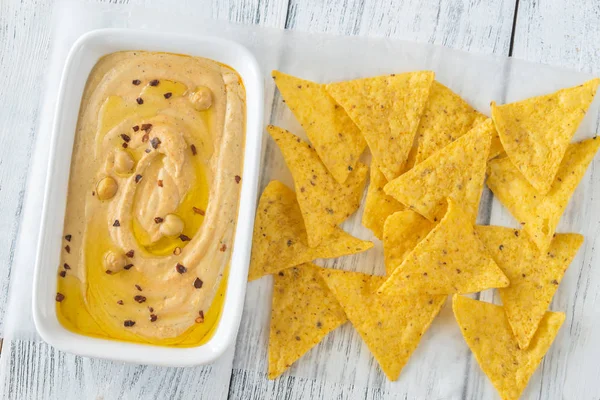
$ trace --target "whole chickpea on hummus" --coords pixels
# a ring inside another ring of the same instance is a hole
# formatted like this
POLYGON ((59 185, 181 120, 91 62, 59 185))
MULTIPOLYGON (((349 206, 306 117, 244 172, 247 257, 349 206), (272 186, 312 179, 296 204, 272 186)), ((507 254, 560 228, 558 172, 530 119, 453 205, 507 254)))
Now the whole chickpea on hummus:
POLYGON ((71 331, 92 336, 171 346, 195 346, 208 339, 220 315, 228 266, 232 250, 240 196, 245 130, 245 91, 239 75, 230 68, 209 59, 164 53, 130 51, 110 54, 100 60, 90 74, 82 99, 71 165, 61 262, 58 275, 57 312, 60 322, 71 331))

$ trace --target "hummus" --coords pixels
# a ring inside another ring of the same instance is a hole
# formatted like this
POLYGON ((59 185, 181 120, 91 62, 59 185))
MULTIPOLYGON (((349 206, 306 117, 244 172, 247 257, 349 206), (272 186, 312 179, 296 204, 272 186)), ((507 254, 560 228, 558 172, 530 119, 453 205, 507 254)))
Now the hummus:
POLYGON ((206 340, 219 317, 224 294, 225 278, 232 249, 240 195, 245 129, 245 92, 240 78, 234 70, 209 59, 164 53, 138 52, 113 53, 101 59, 91 72, 82 99, 72 157, 64 231, 64 241, 58 275, 57 314, 62 324, 70 330, 92 336, 164 345, 195 346, 206 340))

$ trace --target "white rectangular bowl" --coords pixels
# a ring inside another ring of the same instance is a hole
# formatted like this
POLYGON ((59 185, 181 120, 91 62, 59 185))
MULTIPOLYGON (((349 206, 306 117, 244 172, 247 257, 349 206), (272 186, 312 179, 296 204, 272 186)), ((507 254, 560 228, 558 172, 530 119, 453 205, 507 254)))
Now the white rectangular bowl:
POLYGON ((255 57, 244 47, 236 43, 218 38, 159 33, 122 29, 103 29, 87 33, 74 44, 68 56, 62 76, 52 134, 48 169, 40 227, 40 238, 36 257, 33 292, 33 315, 36 328, 43 340, 60 350, 80 355, 134 363, 170 366, 191 366, 212 363, 235 341, 241 318, 246 288, 256 201, 263 127, 264 81, 255 57), (56 313, 57 271, 60 258, 71 158, 81 98, 89 73, 103 55, 124 50, 141 50, 169 52, 209 58, 230 66, 240 74, 246 90, 246 134, 242 188, 235 239, 222 314, 212 338, 203 345, 192 348, 174 348, 100 339, 77 334, 66 329, 59 323, 56 313))

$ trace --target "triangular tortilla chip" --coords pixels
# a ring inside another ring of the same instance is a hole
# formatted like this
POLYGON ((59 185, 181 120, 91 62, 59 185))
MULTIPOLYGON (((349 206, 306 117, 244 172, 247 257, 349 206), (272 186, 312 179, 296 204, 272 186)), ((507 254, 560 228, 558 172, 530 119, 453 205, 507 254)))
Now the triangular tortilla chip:
POLYGON ((521 235, 519 230, 496 226, 476 226, 476 232, 498 265, 509 278, 510 286, 498 290, 511 327, 521 349, 527 348, 537 329, 540 322, 548 308, 566 270, 583 242, 583 236, 578 234, 557 234, 553 240, 547 252, 541 252, 529 239, 526 235, 521 235))
POLYGON ((314 247, 333 234, 337 226, 358 209, 363 192, 368 169, 366 165, 359 162, 344 184, 339 184, 328 171, 313 148, 296 136, 281 128, 270 125, 267 129, 278 145, 293 176, 296 194, 304 220, 307 233, 309 246, 314 247))
POLYGON ((438 225, 434 227, 426 237, 418 243, 412 252, 406 256, 403 262, 392 274, 377 291, 387 295, 436 294, 471 293, 488 289, 508 286, 509 282, 507 278, 496 264, 483 244, 478 238, 467 214, 452 199, 448 199, 448 211, 438 225))
POLYGON ((294 192, 279 181, 271 181, 264 191, 259 201, 254 228, 251 260, 249 272, 249 282, 265 275, 272 274, 285 269, 320 258, 333 258, 365 251, 373 247, 373 243, 355 238, 337 227, 329 238, 314 248, 308 247, 307 236, 301 212, 294 192))
POLYGON ((420 295, 404 297, 375 295, 375 292, 385 279, 384 277, 374 276, 356 272, 327 269, 322 269, 321 274, 343 308, 348 318, 362 338, 388 378, 393 381, 397 379, 401 371, 408 361, 412 353, 417 347, 421 338, 439 312, 447 296, 436 296, 420 295))
POLYGON ((345 110, 362 132, 377 164, 388 181, 397 177, 401 172, 411 149, 421 116, 426 105, 434 75, 430 70, 409 73, 395 74, 329 84, 325 87, 331 95, 345 110))
POLYGON ((492 102, 491 106, 492 116, 504 148, 512 162, 535 189, 541 194, 546 194, 550 189, 560 165, 562 159, 572 138, 576 132, 595 95, 600 79, 596 78, 578 86, 560 90, 554 93, 499 106, 492 102))
POLYGON ((404 174, 390 182, 384 187, 386 193, 431 221, 435 222, 442 218, 445 212, 447 198, 451 198, 460 204, 470 216, 469 221, 474 224, 477 216, 485 175, 485 170, 491 139, 491 131, 476 127, 470 133, 466 134, 420 163, 404 174))
POLYGON ((488 159, 489 160, 493 159, 504 153, 504 149, 503 148, 497 132, 494 127, 495 132, 492 138, 488 159))
POLYGON ((440 149, 446 146, 466 133, 473 127, 484 121, 487 117, 477 111, 458 95, 447 87, 437 81, 433 81, 427 105, 423 113, 417 133, 418 147, 415 162, 417 164, 421 162, 440 149))
POLYGON ((475 300, 462 296, 455 295, 453 299, 453 309, 455 317, 461 329, 462 334, 481 368, 490 380, 503 400, 517 400, 523 391, 551 345, 565 319, 565 314, 558 312, 546 312, 528 349, 520 349, 514 337, 502 306, 496 305, 475 300))
POLYGON ((365 202, 365 206, 362 218, 362 225, 371 230, 375 236, 381 240, 383 236, 383 227, 387 217, 397 211, 403 210, 404 206, 390 196, 386 195, 383 189, 387 181, 375 163, 372 161, 370 173, 370 181, 365 202))
POLYGON ((487 184, 497 198, 523 226, 524 230, 542 252, 549 246, 559 221, 572 195, 584 174, 600 145, 600 140, 589 139, 584 141, 572 144, 568 148, 551 189, 546 195, 541 195, 519 172, 507 157, 493 160, 489 163, 487 184))
POLYGON ((413 211, 409 210, 395 212, 387 218, 384 226, 383 245, 385 261, 386 275, 391 275, 396 268, 401 265, 404 260, 413 250, 418 243, 428 235, 435 225, 435 224, 413 211))
POLYGON ((304 264, 280 272, 274 276, 274 281, 268 355, 269 359, 268 375, 269 379, 273 379, 280 375, 296 361, 317 344, 330 332, 347 321, 344 311, 318 272, 323 269, 313 264, 304 264))
POLYGON ((272 76, 285 102, 303 127, 320 158, 332 175, 339 183, 343 183, 354 168, 360 156, 366 147, 366 143, 360 131, 347 114, 325 90, 325 85, 305 80, 273 70, 272 76))

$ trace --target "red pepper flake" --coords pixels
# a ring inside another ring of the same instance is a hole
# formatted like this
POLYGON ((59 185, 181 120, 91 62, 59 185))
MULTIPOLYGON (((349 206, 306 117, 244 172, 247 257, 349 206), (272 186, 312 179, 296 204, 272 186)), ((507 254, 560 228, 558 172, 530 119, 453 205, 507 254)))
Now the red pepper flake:
POLYGON ((196 323, 203 323, 204 321, 204 315, 203 311, 199 311, 199 315, 195 320, 196 323))
POLYGON ((138 125, 133 126, 132 128, 134 132, 138 132, 140 128, 138 125))
POLYGON ((125 320, 124 322, 124 326, 127 327, 131 327, 135 325, 135 321, 131 320, 125 320))
POLYGON ((70 253, 70 246, 68 245, 66 245, 65 248, 64 248, 67 253, 70 253))
POLYGON ((163 222, 163 218, 159 217, 155 217, 154 220, 156 224, 159 224, 163 222))
POLYGON ((172 93, 170 92, 166 92, 168 93, 164 93, 164 97, 165 99, 169 99, 172 95, 172 93))
POLYGON ((119 300, 118 299, 117 304, 122 305, 124 304, 123 300, 119 300))
POLYGON ((134 257, 134 250, 132 249, 133 250, 129 250, 125 255, 127 256, 125 257, 132 258, 134 257))
POLYGON ((144 102, 142 98, 140 97, 139 96, 136 100, 137 104, 142 105, 144 102))
POLYGON ((144 296, 138 295, 137 294, 134 298, 135 301, 141 304, 142 302, 143 304, 146 300, 146 297, 144 296))
POLYGON ((197 214, 204 216, 205 216, 205 211, 199 208, 195 207, 193 207, 193 211, 197 214))
POLYGON ((138 183, 142 180, 143 176, 139 174, 138 173, 135 177, 135 182, 138 183))
POLYGON ((194 282, 193 284, 196 289, 198 289, 202 288, 203 284, 203 281, 199 278, 197 277, 194 282))
POLYGON ((120 135, 122 139, 126 142, 129 142, 131 139, 129 135, 125 134, 122 134, 120 135))
POLYGON ((154 149, 157 149, 158 147, 161 143, 160 139, 156 137, 155 137, 150 140, 151 144, 154 149))
POLYGON ((66 263, 65 264, 64 262, 63 267, 65 270, 69 270, 72 268, 66 263))
POLYGON ((138 85, 142 84, 140 83, 142 82, 138 79, 136 79, 132 81, 132 84, 137 86, 138 85))
POLYGON ((193 144, 190 146, 191 148, 192 153, 194 156, 197 155, 197 150, 195 145, 193 144))
POLYGON ((132 264, 128 264, 124 266, 124 269, 127 270, 131 269, 134 265, 132 264))
POLYGON ((58 302, 62 302, 65 298, 64 294, 58 293, 56 295, 56 301, 58 302))
POLYGON ((157 319, 157 315, 153 314, 151 314, 150 317, 150 322, 155 322, 157 319))
POLYGON ((226 244, 222 244, 221 248, 220 246, 220 251, 223 252, 225 252, 227 248, 226 244))
POLYGON ((59 275, 64 278, 66 275, 66 271, 62 270, 64 271, 60 271, 59 275))
POLYGON ((140 285, 136 284, 135 285, 135 286, 138 291, 142 291, 142 289, 140 285))
POLYGON ((187 268, 181 264, 179 263, 176 264, 176 269, 178 273, 182 274, 186 272, 187 272, 187 268))
POLYGON ((163 187, 163 180, 159 180, 158 179, 157 184, 159 187, 163 187))
POLYGON ((150 134, 146 133, 142 136, 141 141, 144 143, 148 141, 149 139, 149 135, 150 134))
POLYGON ((141 129, 146 132, 148 132, 152 129, 153 125, 149 123, 146 123, 141 125, 141 129))
POLYGON ((187 236, 183 234, 182 233, 179 237, 181 241, 190 241, 191 239, 187 236))
POLYGON ((65 240, 69 241, 70 242, 72 237, 73 236, 69 234, 65 236, 65 240))
POLYGON ((122 147, 124 148, 128 148, 128 144, 126 143, 122 143, 122 147))
POLYGON ((120 223, 118 219, 114 221, 113 226, 114 227, 120 227, 120 223))
POLYGON ((236 183, 239 184, 241 180, 241 177, 238 175, 236 175, 235 178, 236 183))
POLYGON ((159 80, 155 79, 153 81, 152 79, 149 83, 150 86, 158 86, 159 82, 159 80))
POLYGON ((181 253, 181 248, 179 247, 175 247, 174 251, 173 249, 173 254, 176 255, 182 254, 181 253))

